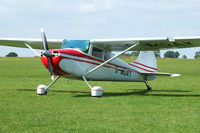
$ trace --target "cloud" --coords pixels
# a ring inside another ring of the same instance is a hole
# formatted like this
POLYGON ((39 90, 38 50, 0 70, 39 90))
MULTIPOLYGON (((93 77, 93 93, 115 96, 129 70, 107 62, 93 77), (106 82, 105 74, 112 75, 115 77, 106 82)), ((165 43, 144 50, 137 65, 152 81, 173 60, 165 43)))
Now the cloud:
POLYGON ((97 9, 96 5, 97 7, 96 3, 84 3, 86 4, 82 4, 79 9, 79 12, 93 12, 97 10, 97 9))
POLYGON ((157 0, 83 0, 75 0, 71 1, 61 0, 33 0, 35 1, 27 0, 0 0, 0 15, 1 19, 0 24, 0 35, 8 35, 11 33, 16 34, 20 34, 25 36, 29 35, 38 34, 40 27, 43 27, 52 33, 52 36, 57 34, 73 38, 77 38, 83 35, 87 38, 93 37, 97 37, 101 38, 106 37, 130 37, 146 35, 163 35, 163 33, 167 34, 171 32, 180 33, 181 29, 186 29, 185 31, 198 31, 200 20, 199 12, 200 12, 199 4, 200 6, 200 1, 196 0, 157 0))
POLYGON ((83 4, 80 4, 79 8, 79 12, 82 13, 96 12, 101 11, 105 11, 113 9, 115 6, 116 5, 120 2, 121 4, 122 0, 90 0, 90 1, 82 3, 83 4))
POLYGON ((155 11, 168 11, 173 10, 171 11, 184 10, 189 9, 191 10, 193 8, 197 8, 199 7, 200 1, 198 0, 166 0, 168 1, 164 0, 136 0, 132 1, 133 8, 136 9, 146 10, 155 11))

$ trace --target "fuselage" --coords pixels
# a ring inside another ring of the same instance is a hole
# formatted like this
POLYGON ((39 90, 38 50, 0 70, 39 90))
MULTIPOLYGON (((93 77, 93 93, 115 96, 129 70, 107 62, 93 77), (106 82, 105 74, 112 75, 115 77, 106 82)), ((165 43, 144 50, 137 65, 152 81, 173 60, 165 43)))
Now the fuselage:
MULTIPOLYGON (((105 62, 106 59, 101 59, 83 52, 77 49, 69 48, 65 48, 67 49, 54 49, 50 50, 52 53, 51 60, 51 64, 53 68, 53 73, 58 76, 62 76, 67 77, 70 75, 74 77, 78 77, 78 78, 85 74, 90 70, 104 62, 105 62)), ((125 62, 118 58, 117 58, 101 67, 97 70, 91 73, 86 76, 87 79, 97 80, 112 81, 128 81, 143 82, 144 80, 144 76, 139 73, 135 67, 125 62)), ((41 55, 41 59, 46 68, 48 69, 48 64, 47 57, 41 55)))

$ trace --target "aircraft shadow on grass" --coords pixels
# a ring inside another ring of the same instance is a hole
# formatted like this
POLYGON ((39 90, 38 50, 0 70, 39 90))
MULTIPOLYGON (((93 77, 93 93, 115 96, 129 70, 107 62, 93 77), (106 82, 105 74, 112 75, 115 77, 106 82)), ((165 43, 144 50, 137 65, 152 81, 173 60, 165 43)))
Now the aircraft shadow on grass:
MULTIPOLYGON (((107 97, 124 96, 131 96, 129 95, 138 96, 152 96, 169 97, 200 97, 200 95, 186 94, 184 94, 192 91, 178 90, 154 90, 150 91, 139 89, 130 89, 126 91, 129 91, 127 92, 104 92, 103 97, 107 97), (171 93, 176 93, 174 94, 169 94, 171 93), (156 93, 156 94, 154 93, 155 91, 156 93)), ((91 92, 79 91, 71 91, 65 90, 67 91, 59 90, 51 90, 51 92, 56 93, 69 93, 74 94, 76 95, 72 97, 91 97, 91 92)), ((37 90, 33 89, 16 89, 19 91, 30 91, 34 92, 37 90)))

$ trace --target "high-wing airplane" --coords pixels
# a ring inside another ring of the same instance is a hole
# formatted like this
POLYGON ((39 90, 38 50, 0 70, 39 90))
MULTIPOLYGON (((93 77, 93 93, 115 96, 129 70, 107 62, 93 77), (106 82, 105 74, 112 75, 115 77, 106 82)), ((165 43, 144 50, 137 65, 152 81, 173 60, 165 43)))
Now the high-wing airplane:
POLYGON ((153 51, 156 50, 171 48, 181 48, 196 47, 200 46, 200 36, 186 37, 170 37, 148 38, 138 38, 116 39, 103 39, 81 40, 52 39, 47 39, 45 33, 43 29, 41 29, 41 39, 8 38, 0 38, 0 45, 10 46, 17 47, 27 47, 31 49, 36 55, 40 56, 43 63, 45 67, 49 70, 52 80, 49 86, 43 85, 38 86, 38 94, 47 94, 50 88, 60 77, 71 78, 76 77, 84 80, 88 86, 93 91, 104 91, 101 87, 96 86, 92 87, 87 80, 90 79, 94 80, 111 81, 120 81, 143 82, 146 84, 147 90, 151 90, 151 88, 146 81, 153 80, 158 76, 169 76, 173 77, 180 76, 180 74, 175 74, 158 72, 156 59, 153 51), (128 51, 140 51, 138 59, 134 62, 128 64, 117 57, 128 51), (44 49, 39 55, 34 49, 44 49), (118 51, 119 53, 115 55, 111 53, 113 51, 118 51), (58 76, 54 80, 54 75, 58 76))

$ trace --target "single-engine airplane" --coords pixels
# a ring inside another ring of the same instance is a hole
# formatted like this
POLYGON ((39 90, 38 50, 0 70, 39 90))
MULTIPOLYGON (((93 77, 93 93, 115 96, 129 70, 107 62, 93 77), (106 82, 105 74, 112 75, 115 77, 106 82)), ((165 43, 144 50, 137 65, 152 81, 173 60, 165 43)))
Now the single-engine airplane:
MULTIPOLYGON (((91 87, 87 80, 90 79, 94 80, 111 81, 120 81, 143 82, 146 84, 147 90, 151 90, 151 88, 146 81, 153 80, 158 76, 169 76, 173 77, 180 76, 180 74, 175 74, 158 72, 157 66, 157 62, 153 51, 156 50, 172 48, 177 48, 200 47, 200 36, 184 37, 168 37, 146 38, 138 38, 116 39, 102 39, 80 40, 53 39, 47 39, 43 27, 41 30, 41 39, 10 38, 0 38, 0 45, 10 46, 17 47, 27 47, 31 49, 36 55, 40 56, 41 60, 45 67, 49 70, 52 80, 49 86, 43 85, 38 86, 38 94, 47 94, 51 86, 61 77, 69 78, 76 77, 81 78, 85 81, 89 88, 93 91, 103 91, 103 88, 97 86, 91 87), (140 51, 139 56, 135 62, 127 64, 117 57, 128 51, 140 51), (37 53, 34 49, 44 49, 41 54, 37 53), (118 51, 119 53, 115 55, 111 53, 113 51, 118 51), (54 80, 54 75, 58 76, 54 80)), ((103 94, 99 94, 100 96, 103 94)))

